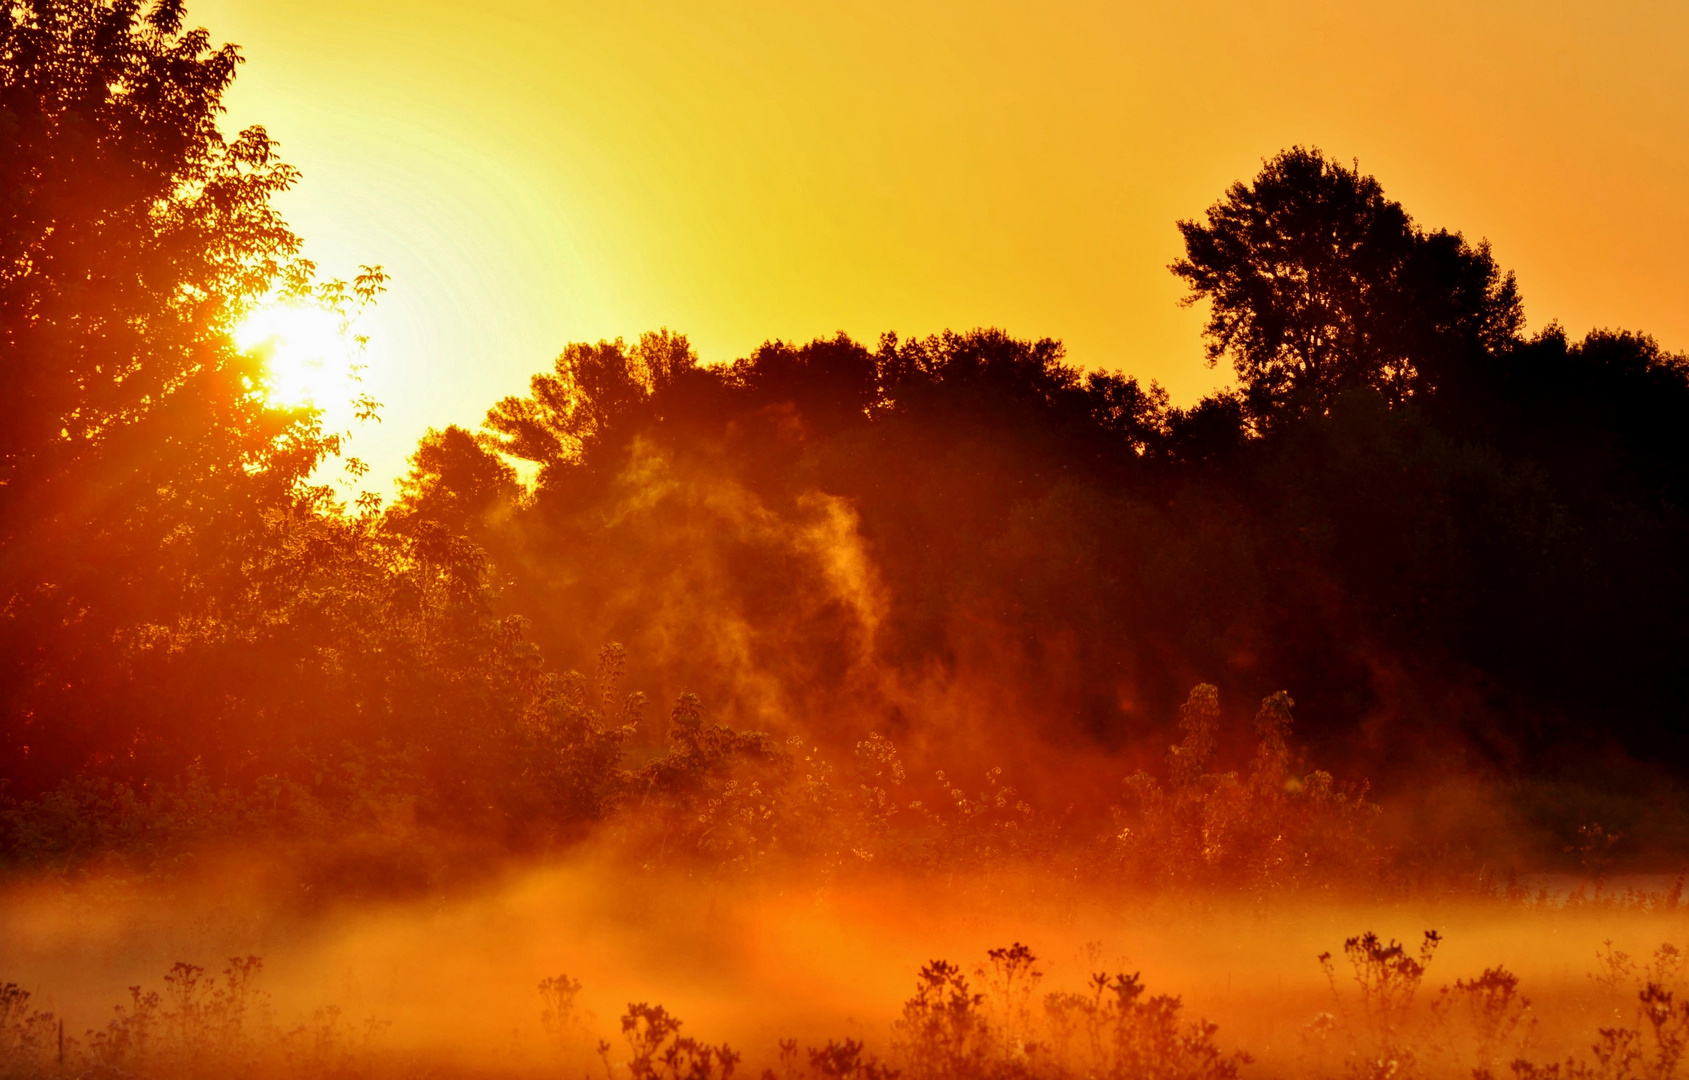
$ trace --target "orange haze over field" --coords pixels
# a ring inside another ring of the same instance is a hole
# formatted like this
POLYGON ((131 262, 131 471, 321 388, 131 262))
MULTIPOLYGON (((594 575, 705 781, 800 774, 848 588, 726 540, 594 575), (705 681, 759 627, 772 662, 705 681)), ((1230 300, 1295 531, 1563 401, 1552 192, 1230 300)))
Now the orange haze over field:
POLYGON ((1202 363, 1199 312, 1178 308, 1180 286, 1165 268, 1181 251, 1173 221, 1198 215, 1226 185, 1297 142, 1358 162, 1427 224, 1490 238, 1501 263, 1518 271, 1533 329, 1558 319, 1575 335, 1597 325, 1649 330, 1672 350, 1689 346, 1689 214, 1681 190, 1689 165, 1689 7, 1658 3, 1195 4, 651 3, 496 2, 474 8, 435 3, 210 0, 189 15, 249 58, 230 100, 233 124, 264 123, 307 178, 281 205, 327 273, 349 276, 359 263, 383 263, 394 284, 372 318, 367 390, 386 405, 383 424, 358 439, 380 482, 397 474, 424 427, 477 422, 494 399, 518 390, 570 340, 628 336, 664 324, 688 334, 706 361, 732 360, 771 335, 801 340, 843 329, 862 339, 987 324, 1065 340, 1075 361, 1158 379, 1184 404, 1228 378, 1202 363))
POLYGON ((1006 875, 901 885, 889 879, 836 890, 629 876, 585 864, 563 864, 525 873, 479 894, 387 906, 361 905, 301 921, 267 909, 230 880, 199 891, 200 902, 129 885, 14 887, 1 895, 13 917, 0 936, 13 975, 64 1016, 73 1033, 109 1017, 116 990, 127 984, 155 985, 173 960, 197 961, 214 974, 229 954, 263 953, 261 987, 284 1028, 308 1022, 313 1009, 332 1004, 355 1027, 376 1020, 382 1046, 426 1061, 526 1073, 557 1061, 540 1023, 539 980, 562 972, 581 979, 582 1045, 560 1049, 583 1072, 601 1035, 623 1056, 616 1021, 629 1001, 661 1001, 686 1020, 686 1034, 740 1047, 756 1076, 779 1038, 795 1036, 810 1045, 843 1034, 883 1050, 919 965, 944 956, 974 969, 989 948, 1024 939, 1037 951, 1046 989, 1077 990, 1096 969, 1139 971, 1153 990, 1180 994, 1191 1012, 1220 1022, 1224 1048, 1248 1047, 1266 1076, 1296 1075, 1309 1064, 1304 1024, 1354 989, 1342 960, 1329 984, 1315 957, 1368 926, 1411 943, 1433 928, 1447 939, 1427 974, 1425 994, 1501 962, 1521 977, 1539 1023, 1528 1045, 1537 1057, 1584 1050, 1592 1016, 1617 1015, 1595 981, 1604 941, 1644 960, 1663 941, 1682 940, 1683 912, 1539 907, 1473 899, 1353 903, 1332 898, 1285 902, 1153 897, 1006 875))

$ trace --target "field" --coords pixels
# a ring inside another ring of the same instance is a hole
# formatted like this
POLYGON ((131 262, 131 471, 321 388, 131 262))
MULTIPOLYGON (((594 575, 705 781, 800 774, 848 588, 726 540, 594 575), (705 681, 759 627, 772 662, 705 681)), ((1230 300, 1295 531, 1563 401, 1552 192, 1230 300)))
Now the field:
MULTIPOLYGON (((638 1002, 663 1006, 701 1045, 729 1044, 741 1074, 782 1073, 781 1040, 796 1040, 798 1071, 834 1076, 808 1052, 852 1040, 905 1075, 1228 1075, 1248 1053, 1247 1076, 1469 1076, 1476 1067, 1502 1075, 1516 1059, 1589 1061, 1600 1028, 1639 1028, 1641 1059, 1597 1075, 1672 1076, 1689 1015, 1668 999, 1660 1050, 1637 997, 1650 981, 1681 996, 1689 915, 1672 888, 1598 896, 1406 898, 1387 903, 1315 897, 1254 901, 1221 895, 1137 895, 1004 873, 858 882, 837 888, 609 875, 603 866, 576 862, 515 874, 472 895, 298 914, 242 890, 239 874, 152 888, 108 882, 12 888, 1 946, 11 980, 33 993, 27 1005, 65 1019, 69 1072, 96 1076, 119 1066, 146 1075, 222 1075, 233 1070, 279 1075, 569 1075, 639 1067, 624 1019, 638 1002), (947 959, 983 1000, 957 1011, 955 984, 943 984, 936 1009, 911 1008, 920 970, 947 959), (113 1049, 136 1007, 124 987, 162 993, 146 1041, 113 1049), (1130 1001, 1145 1014, 1120 1013, 1118 986, 1094 994, 1097 975, 1132 975, 1145 989, 1130 1001), (1386 950, 1394 938, 1416 959, 1428 929, 1442 939, 1422 974, 1386 950), (1156 994, 1178 997, 1164 1032, 1145 1006, 1156 994), (1369 960, 1353 942, 1354 967, 1344 943, 1370 929, 1382 939, 1369 960), (231 983, 228 957, 263 959, 231 983), (198 989, 187 991, 178 962, 200 965, 198 989), (1024 941, 1033 956, 1018 960, 1008 950, 1024 941)), ((8 1016, 12 1075, 56 1075, 57 1021, 35 1030, 34 1071, 19 1046, 30 1030, 18 1010, 8 1016)))

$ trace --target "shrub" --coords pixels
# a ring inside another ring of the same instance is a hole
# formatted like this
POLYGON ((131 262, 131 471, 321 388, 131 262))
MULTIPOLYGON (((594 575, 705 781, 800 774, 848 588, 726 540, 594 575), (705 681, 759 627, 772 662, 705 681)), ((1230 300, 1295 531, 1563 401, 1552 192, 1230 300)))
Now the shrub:
POLYGON ((1145 884, 1235 885, 1263 891, 1356 879, 1383 866, 1384 854, 1371 834, 1380 808, 1366 799, 1366 785, 1338 785, 1330 774, 1319 770, 1295 776, 1288 741, 1293 701, 1282 691, 1266 698, 1255 718, 1256 749, 1247 774, 1212 772, 1220 713, 1217 689, 1205 683, 1194 688, 1181 711, 1182 742, 1169 749, 1167 787, 1141 771, 1127 778, 1109 852, 1116 866, 1145 884))

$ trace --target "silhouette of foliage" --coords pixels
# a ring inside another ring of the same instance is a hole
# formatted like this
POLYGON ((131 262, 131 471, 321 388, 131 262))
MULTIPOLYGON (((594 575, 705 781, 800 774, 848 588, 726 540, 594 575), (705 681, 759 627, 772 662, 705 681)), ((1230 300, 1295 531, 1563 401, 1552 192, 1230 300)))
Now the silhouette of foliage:
MULTIPOLYGON (((1428 769, 1527 777, 1512 788, 1543 836, 1539 858, 1604 876, 1610 863, 1689 843, 1689 816, 1668 781, 1689 766, 1681 720, 1689 700, 1689 361, 1634 331, 1524 333, 1518 289, 1486 245, 1416 223, 1376 179, 1306 147, 1283 151, 1181 229, 1186 251, 1172 269, 1208 309, 1209 358, 1230 358, 1240 385, 1177 406, 1159 385, 1085 366, 1057 341, 984 328, 912 339, 769 341, 733 362, 704 364, 679 332, 569 345, 526 392, 494 403, 480 432, 452 426, 423 436, 394 504, 342 504, 317 471, 346 448, 314 409, 277 406, 259 358, 236 349, 230 331, 262 299, 306 296, 345 315, 379 297, 383 272, 319 283, 274 203, 298 178, 261 127, 226 136, 217 121, 240 54, 188 25, 177 2, 16 0, 0 5, 0 843, 8 864, 65 869, 97 859, 163 869, 234 835, 351 840, 387 854, 340 861, 341 873, 430 882, 457 858, 541 851, 608 828, 641 858, 742 868, 802 856, 829 874, 875 863, 951 867, 1086 851, 1141 879, 1291 889, 1389 864, 1366 797, 1307 759, 1406 794, 1428 769), (1164 780, 1138 773, 1115 800, 1127 756, 1175 742, 1164 780), (666 731, 650 729, 626 684, 678 702, 666 731), (1253 737, 1221 704, 1263 700, 1253 737)), ((1478 829, 1458 841, 1480 866, 1478 829)))
POLYGON ((1472 249, 1458 234, 1421 232, 1399 203, 1386 199, 1377 180, 1299 146, 1268 160, 1252 184, 1236 183, 1206 214, 1206 223, 1180 221, 1188 254, 1171 267, 1211 309, 1206 329, 1209 360, 1232 356, 1253 420, 1264 428, 1284 416, 1324 410, 1346 387, 1369 386, 1394 403, 1434 388, 1449 364, 1512 345, 1524 323, 1516 284, 1497 268, 1486 243, 1472 249))
POLYGON ((1312 881, 1336 882, 1361 879, 1385 866, 1387 856, 1375 836, 1374 823, 1380 808, 1366 800, 1366 786, 1339 786, 1330 774, 1319 770, 1296 776, 1288 741, 1293 701, 1282 691, 1265 698, 1255 719, 1257 746, 1247 774, 1211 772, 1220 710, 1216 688, 1206 684, 1195 687, 1180 712, 1185 741, 1169 748, 1167 789, 1142 771, 1125 779, 1123 806, 1116 810, 1112 857, 1132 876, 1162 884, 1226 882, 1261 890, 1289 888, 1312 881))

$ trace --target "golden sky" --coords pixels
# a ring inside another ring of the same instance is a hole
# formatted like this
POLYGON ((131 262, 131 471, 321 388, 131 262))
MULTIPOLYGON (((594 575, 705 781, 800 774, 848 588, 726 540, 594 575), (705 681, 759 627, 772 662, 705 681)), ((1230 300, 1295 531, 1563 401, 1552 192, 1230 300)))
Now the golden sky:
POLYGON ((1491 239, 1500 262, 1518 272, 1532 326, 1645 328, 1674 350, 1689 343, 1689 4, 1681 2, 1143 3, 709 2, 200 0, 189 15, 248 56, 231 100, 231 123, 263 122, 306 178, 283 208, 325 270, 349 276, 360 262, 383 263, 395 280, 373 319, 368 389, 386 405, 382 427, 358 440, 378 479, 395 475, 424 427, 474 422, 572 340, 627 336, 664 325, 688 334, 706 361, 732 360, 770 336, 803 340, 842 329, 862 338, 988 325, 1065 340, 1072 360, 1158 379, 1184 404, 1227 378, 1201 361, 1200 312, 1178 308, 1176 219, 1196 215, 1278 149, 1300 142, 1358 162, 1423 223, 1491 239))

